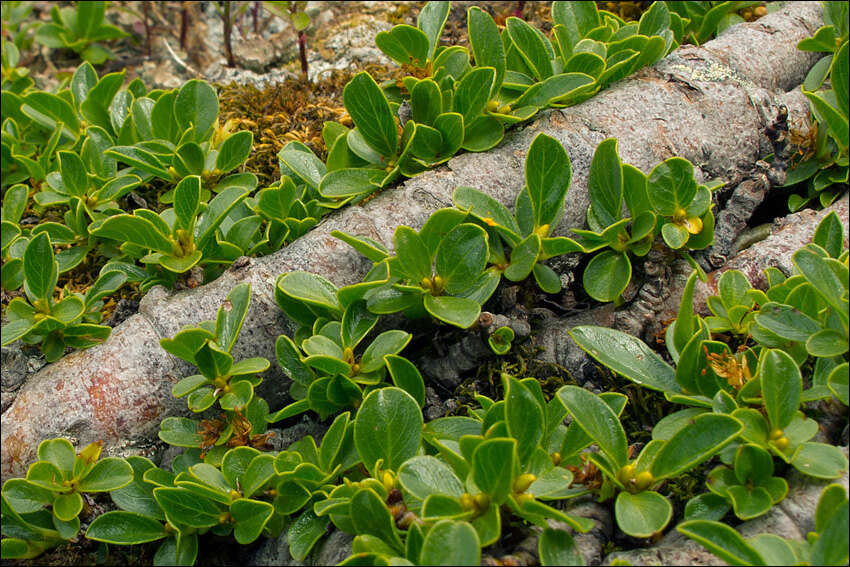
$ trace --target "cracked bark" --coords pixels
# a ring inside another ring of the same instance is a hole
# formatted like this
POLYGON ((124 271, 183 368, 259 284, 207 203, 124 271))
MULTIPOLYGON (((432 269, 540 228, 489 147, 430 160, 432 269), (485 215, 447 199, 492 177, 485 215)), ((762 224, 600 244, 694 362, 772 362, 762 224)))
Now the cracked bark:
MULTIPOLYGON (((273 362, 260 391, 274 409, 281 406, 287 382, 274 360, 273 344, 278 334, 290 331, 273 298, 273 284, 280 273, 296 270, 314 271, 341 286, 359 281, 369 268, 367 261, 328 233, 335 229, 371 237, 391 247, 393 230, 401 223, 418 229, 436 209, 451 205, 451 192, 458 185, 474 186, 510 206, 523 184, 523 162, 532 137, 542 131, 560 140, 571 156, 573 175, 567 210, 555 234, 566 234, 570 228, 583 226, 588 201, 586 184, 591 158, 598 143, 608 137, 618 137, 621 158, 646 172, 662 160, 677 154, 694 162, 699 178, 721 178, 733 187, 751 175, 752 164, 771 150, 762 130, 773 121, 779 104, 787 105, 792 123, 805 121, 809 109, 798 88, 817 55, 796 51, 796 42, 811 35, 822 23, 820 3, 793 3, 751 24, 737 26, 702 47, 684 46, 663 60, 575 107, 545 112, 528 126, 511 131, 497 148, 482 154, 460 154, 443 167, 422 175, 384 193, 362 206, 349 207, 326 218, 313 231, 274 255, 254 260, 197 289, 170 294, 163 289, 154 290, 141 301, 140 312, 121 324, 103 345, 67 356, 31 377, 2 418, 2 476, 23 475, 42 439, 65 435, 81 446, 100 439, 108 453, 138 452, 153 440, 160 420, 169 415, 187 414, 184 401, 171 399, 170 386, 191 369, 159 348, 158 338, 173 336, 182 326, 211 318, 235 283, 252 283, 252 304, 234 353, 235 357, 264 356, 273 362)), ((614 315, 605 308, 586 314, 602 325, 614 315)))

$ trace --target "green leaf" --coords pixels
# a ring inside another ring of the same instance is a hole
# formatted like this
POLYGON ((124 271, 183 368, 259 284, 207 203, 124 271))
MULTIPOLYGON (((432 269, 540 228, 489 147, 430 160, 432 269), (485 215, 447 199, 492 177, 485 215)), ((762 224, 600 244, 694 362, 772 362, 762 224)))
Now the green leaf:
POLYGON ((224 305, 219 310, 217 314, 215 333, 218 344, 227 352, 231 351, 238 337, 249 307, 251 295, 251 288, 249 283, 243 283, 234 287, 228 295, 224 305))
POLYGON ((678 524, 676 528, 679 532, 696 541, 718 557, 732 565, 767 565, 760 554, 742 538, 736 530, 720 522, 704 520, 693 520, 678 524))
POLYGON ((162 179, 171 179, 171 175, 157 155, 141 147, 135 146, 114 146, 105 152, 106 155, 111 156, 120 161, 162 179))
POLYGON ((61 151, 57 153, 59 160, 59 168, 64 186, 69 195, 73 196, 82 197, 86 195, 88 186, 88 181, 86 168, 78 154, 66 151, 61 151))
POLYGON ((709 458, 735 439, 743 430, 742 424, 733 417, 719 414, 702 414, 694 418, 692 423, 679 430, 659 451, 652 463, 651 471, 655 480, 675 476, 690 469, 709 458))
POLYGON ((440 243, 436 253, 435 265, 436 273, 444 278, 447 294, 457 294, 469 287, 483 271, 487 263, 488 251, 487 236, 485 231, 479 226, 467 223, 463 223, 452 229, 440 243))
POLYGON ((418 233, 409 227, 402 225, 396 228, 394 235, 394 245, 399 263, 403 272, 391 275, 405 278, 413 285, 418 285, 422 279, 431 277, 431 265, 432 257, 423 240, 418 233))
POLYGON ((244 411, 253 398, 253 386, 251 382, 247 380, 242 380, 238 381, 232 381, 230 385, 231 390, 219 398, 219 403, 222 409, 226 411, 236 411, 234 410, 244 411))
POLYGON ((506 28, 511 40, 516 47, 521 57, 534 73, 535 78, 540 81, 547 79, 553 75, 553 69, 549 54, 543 41, 537 30, 521 19, 516 17, 509 17, 506 22, 506 28))
POLYGON ((36 306, 40 306, 42 312, 47 313, 58 278, 58 271, 49 237, 44 233, 40 233, 31 239, 26 248, 23 255, 25 282, 25 290, 30 301, 36 306))
POLYGON ((337 300, 337 287, 326 279, 313 273, 297 271, 288 273, 277 281, 277 287, 288 296, 305 303, 329 309, 335 312, 343 312, 337 300))
POLYGON ((494 224, 495 228, 513 244, 519 241, 520 230, 515 218, 504 205, 490 196, 470 187, 456 187, 453 193, 453 201, 456 207, 462 210, 467 210, 474 215, 488 224, 487 219, 494 224))
POLYGON ((562 211, 565 197, 571 180, 571 166, 569 157, 560 142, 553 138, 544 134, 538 134, 532 142, 527 155, 525 165, 525 174, 526 184, 533 211, 534 225, 535 229, 549 224, 552 229, 562 211))
POLYGON ((838 258, 843 248, 843 243, 844 237, 842 224, 835 211, 830 211, 817 226, 812 242, 820 246, 833 258, 838 258))
POLYGON ((127 512, 159 520, 164 520, 164 515, 153 497, 153 484, 144 481, 144 476, 146 471, 157 468, 149 459, 138 456, 130 456, 125 459, 132 466, 134 477, 133 482, 119 489, 112 491, 110 495, 113 501, 119 508, 127 512))
POLYGON ((446 22, 449 14, 450 2, 442 1, 430 1, 423 6, 417 18, 417 26, 426 36, 428 40, 428 46, 427 59, 432 61, 446 22))
POLYGON ((479 152, 488 150, 500 143, 504 136, 504 128, 499 120, 493 116, 479 116, 467 124, 464 130, 462 148, 474 152, 479 152))
POLYGON ((184 131, 193 127, 195 132, 194 140, 200 143, 207 139, 218 117, 218 99, 214 89, 203 80, 193 79, 186 82, 178 92, 174 104, 174 113, 177 122, 184 131))
POLYGON ((394 384, 398 387, 404 390, 414 398, 421 408, 424 407, 426 394, 424 381, 416 366, 405 358, 394 354, 385 355, 384 360, 394 384))
POLYGON ((187 418, 171 417, 166 417, 160 424, 160 430, 157 436, 163 441, 172 445, 184 447, 200 447, 203 437, 199 432, 199 423, 187 418))
POLYGON ((683 247, 688 241, 689 237, 689 233, 685 227, 679 224, 671 222, 663 224, 661 232, 664 241, 670 249, 677 250, 683 247))
POLYGON ((248 157, 251 151, 253 140, 253 134, 249 131, 240 131, 228 137, 219 147, 215 167, 222 172, 228 172, 234 169, 243 163, 248 157))
POLYGON ((597 396, 582 388, 571 386, 564 386, 556 392, 558 397, 579 425, 591 439, 599 445, 601 451, 619 468, 623 467, 628 461, 626 435, 616 413, 604 402, 597 396))
POLYGON ((326 534, 326 528, 330 522, 329 518, 319 517, 312 510, 308 508, 291 524, 287 533, 287 539, 289 543, 289 550, 292 557, 298 561, 303 561, 317 541, 326 534))
MULTIPOLYGON (((464 124, 468 128, 475 118, 479 117, 486 107, 497 73, 494 68, 487 66, 479 66, 468 72, 457 85, 454 97, 454 111, 462 115, 464 124)), ((477 10, 481 10, 477 8, 470 8, 470 14, 477 10)))
POLYGON ((432 456, 423 455, 410 458, 398 469, 398 479, 403 489, 414 497, 423 501, 432 494, 439 494, 459 498, 464 492, 463 485, 448 465, 432 456))
POLYGON ((294 171, 306 184, 317 190, 321 180, 327 172, 326 166, 304 143, 293 141, 286 144, 277 155, 282 166, 284 165, 294 171))
POLYGON ((83 492, 109 492, 123 487, 129 484, 133 479, 133 470, 129 463, 122 459, 114 457, 107 457, 97 462, 88 474, 79 481, 78 489, 83 492))
POLYGON ((384 466, 396 471, 405 460, 415 455, 419 448, 423 422, 422 414, 417 402, 406 391, 393 387, 388 387, 374 391, 367 395, 359 409, 354 424, 354 438, 355 444, 367 469, 371 470, 379 459, 383 459, 384 466))
POLYGON ((389 32, 385 31, 379 32, 375 37, 375 44, 380 50, 394 61, 400 65, 408 65, 419 68, 424 68, 429 58, 430 49, 428 36, 418 28, 405 24, 400 24, 393 27, 389 32))
POLYGON ((155 519, 134 513, 122 511, 111 511, 96 517, 87 530, 85 536, 89 539, 117 545, 136 545, 161 539, 169 536, 161 522, 155 519))
POLYGON ((508 381, 505 399, 505 419, 509 435, 517 440, 517 449, 520 462, 526 464, 529 458, 538 446, 543 436, 545 424, 544 417, 544 410, 531 390, 518 380, 510 377, 508 381))
POLYGON ((710 492, 701 494, 690 499, 685 506, 684 520, 720 520, 729 512, 729 504, 725 498, 713 493, 710 492))
POLYGON ((191 175, 183 178, 176 186, 174 194, 174 212, 176 217, 175 228, 184 230, 190 233, 193 231, 196 214, 200 203, 201 189, 201 178, 195 175, 191 175))
POLYGON ((796 342, 805 342, 815 333, 821 330, 821 325, 806 314, 791 306, 773 302, 769 302, 762 306, 760 310, 755 314, 754 319, 756 323, 782 338, 796 342))
POLYGON ((581 566, 585 565, 585 561, 574 540, 570 533, 566 530, 547 527, 543 531, 538 540, 538 551, 541 566, 581 566))
POLYGON ((190 527, 199 528, 211 527, 218 524, 221 508, 208 499, 199 496, 184 488, 159 487, 154 490, 154 497, 162 508, 169 522, 173 524, 182 524, 190 527))
POLYGON ((229 370, 233 362, 233 357, 228 353, 215 346, 215 343, 207 342, 195 353, 195 364, 204 376, 209 380, 213 380, 221 376, 227 376, 229 370))
POLYGON ((773 504, 770 494, 764 487, 758 486, 753 487, 737 485, 729 486, 726 492, 727 498, 731 500, 734 512, 739 519, 746 520, 758 517, 768 512, 773 504))
POLYGON ((633 537, 648 538, 661 531, 669 522, 672 516, 672 506, 667 498, 654 491, 646 491, 633 494, 623 491, 618 494, 615 504, 615 512, 617 524, 623 532, 633 537))
POLYGON ((174 250, 175 245, 166 234, 163 234, 155 224, 146 218, 139 216, 125 214, 112 216, 104 221, 92 234, 99 237, 111 238, 120 242, 130 242, 146 249, 152 250, 166 254, 171 254, 174 250))
POLYGON ((492 17, 476 5, 467 9, 467 27, 470 44, 477 68, 490 67, 495 71, 494 79, 491 87, 486 94, 487 100, 497 93, 503 82, 506 68, 506 59, 505 50, 500 35, 499 30, 492 17))
POLYGON ((360 371, 364 374, 373 372, 384 367, 384 357, 387 355, 394 355, 401 351, 410 342, 412 335, 406 332, 396 329, 382 332, 367 348, 362 355, 360 363, 361 367, 360 371))
POLYGON ((778 349, 768 349, 760 360, 759 373, 763 399, 769 422, 774 429, 783 429, 790 424, 799 408, 802 391, 802 379, 798 366, 788 354, 778 349))
POLYGON ((845 499, 833 516, 812 547, 811 556, 812 565, 840 565, 847 562, 848 554, 848 540, 846 536, 850 522, 848 518, 848 501, 845 499))
POLYGON ((352 520, 357 533, 375 536, 391 546, 400 554, 404 548, 402 542, 395 529, 395 523, 385 503, 372 488, 360 488, 351 499, 352 520))
POLYGON ((588 188, 593 215, 588 215, 588 222, 592 230, 600 231, 617 221, 621 218, 623 194, 623 181, 622 168, 618 154, 616 138, 609 138, 599 144, 594 154, 588 179, 588 188), (599 226, 594 227, 590 222, 591 218, 599 222, 599 226))
POLYGON ((425 565, 479 565, 481 558, 481 551, 479 539, 476 531, 469 523, 451 520, 440 520, 428 532, 423 543, 420 562, 425 565))
POLYGON ((611 250, 604 250, 594 256, 585 268, 582 281, 585 291, 595 300, 603 302, 613 301, 621 295, 628 285, 631 278, 632 267, 628 255, 624 252, 618 252, 611 250))
POLYGON ((689 161, 683 158, 675 157, 670 158, 659 164, 652 170, 648 178, 648 193, 649 199, 656 212, 663 216, 673 216, 677 210, 687 208, 696 193, 697 185, 693 175, 693 166, 689 161))
POLYGON ((830 373, 827 382, 829 390, 832 391, 833 395, 846 405, 848 405, 848 363, 845 362, 835 367, 830 373))
POLYGON ((343 99, 345 107, 359 131, 368 144, 385 158, 390 159, 397 155, 398 140, 394 118, 384 93, 367 72, 360 72, 345 87, 343 91, 343 99))
POLYGON ((795 451, 791 459, 791 463, 796 469, 805 474, 816 478, 827 479, 833 479, 838 478, 847 471, 848 465, 847 459, 838 447, 832 445, 807 441, 801 444, 795 451))
POLYGON ((479 303, 473 300, 462 297, 446 296, 433 296, 427 293, 424 297, 424 305, 429 314, 446 323, 465 329, 473 325, 478 319, 480 315, 481 307, 479 303))
POLYGON ((850 115, 850 109, 847 104, 850 104, 850 94, 848 86, 849 79, 848 62, 848 42, 844 41, 843 45, 839 48, 833 60, 830 72, 830 81, 835 93, 835 97, 838 104, 838 108, 845 119, 850 115))
POLYGON ((517 442, 513 439, 497 439, 487 439, 480 443, 474 451, 472 457, 472 477, 479 489, 490 497, 493 505, 498 506, 505 502, 511 493, 514 479, 517 468, 517 442))
POLYGON ((508 280, 518 282, 523 280, 529 276, 537 262, 541 246, 541 239, 537 234, 532 233, 513 247, 508 268, 504 271, 504 275, 508 280))
POLYGON ((820 357, 833 357, 843 355, 848 349, 848 344, 847 337, 838 331, 833 329, 823 329, 810 336, 806 343, 806 349, 810 355, 820 357))
POLYGON ((351 168, 345 168, 331 171, 323 177, 318 191, 322 196, 331 198, 355 196, 372 192, 379 188, 386 172, 381 169, 351 168))
POLYGON ((379 318, 366 309, 366 302, 362 300, 358 300, 347 306, 342 318, 341 331, 342 347, 355 348, 374 326, 379 318))
POLYGON ((832 308, 836 310, 846 325, 848 319, 847 308, 847 300, 842 298, 847 289, 846 267, 837 266, 837 260, 824 258, 821 249, 815 245, 808 245, 796 251, 792 256, 792 261, 798 270, 832 308))
POLYGON ((254 541, 260 536, 263 529, 271 518, 274 512, 274 507, 269 503, 245 498, 241 498, 233 501, 230 507, 230 513, 234 521, 234 539, 240 544, 245 545, 254 541))
POLYGON ((607 328, 591 326, 581 326, 571 329, 570 335, 582 349, 605 366, 634 382, 648 388, 664 392, 677 393, 681 392, 681 387, 675 382, 675 371, 641 340, 622 332, 607 328))
POLYGON ((82 510, 83 506, 83 500, 80 492, 73 492, 66 494, 58 494, 53 503, 53 513, 56 518, 64 522, 68 522, 77 517, 82 510))

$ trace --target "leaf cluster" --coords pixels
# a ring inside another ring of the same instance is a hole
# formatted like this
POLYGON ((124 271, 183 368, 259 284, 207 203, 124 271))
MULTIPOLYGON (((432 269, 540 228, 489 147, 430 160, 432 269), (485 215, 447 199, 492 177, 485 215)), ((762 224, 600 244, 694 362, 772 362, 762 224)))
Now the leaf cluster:
POLYGON ((660 163, 647 175, 631 165, 621 163, 618 155, 616 139, 608 138, 597 147, 591 165, 588 181, 589 205, 586 216, 589 230, 574 230, 584 251, 588 253, 600 250, 588 263, 583 274, 583 285, 588 295, 599 301, 613 301, 618 299, 630 282, 632 271, 630 255, 641 257, 649 252, 657 236, 661 236, 666 246, 673 250, 704 249, 713 242, 714 228, 711 188, 696 182, 692 164, 684 158, 672 157, 660 163), (631 216, 622 217, 623 199, 631 216))
POLYGON ((53 5, 50 14, 51 21, 36 27, 35 39, 44 46, 55 49, 60 48, 71 49, 85 61, 95 65, 101 64, 108 59, 114 58, 113 52, 99 42, 118 39, 129 35, 119 28, 103 22, 107 1, 86 1, 77 3, 74 7, 53 5))
POLYGON ((840 195, 848 180, 848 107, 850 100, 848 93, 848 31, 850 27, 850 13, 845 5, 826 2, 824 6, 824 25, 815 32, 814 36, 798 42, 798 50, 826 53, 810 70, 801 88, 804 94, 808 98, 814 122, 812 129, 814 140, 799 140, 801 159, 794 162, 785 182, 785 187, 807 181, 806 195, 791 194, 788 199, 788 206, 791 211, 797 211, 816 199, 823 206, 829 205, 840 195), (814 147, 801 147, 807 144, 814 147))
MULTIPOLYGON (((711 296, 707 302, 715 315, 705 319, 693 313, 693 294, 697 273, 692 274, 686 286, 678 318, 667 328, 666 341, 668 352, 677 365, 675 370, 638 339, 614 330, 588 326, 576 327, 570 334, 579 346, 599 362, 638 385, 663 392, 668 400, 689 406, 662 419, 653 430, 653 441, 643 449, 647 452, 655 442, 673 439, 705 417, 730 417, 741 428, 719 455, 724 463, 710 472, 706 485, 711 492, 694 498, 685 519, 719 520, 732 508, 738 518, 747 519, 764 514, 788 492, 784 479, 772 477, 774 456, 810 477, 836 479, 847 469, 847 459, 836 446, 810 441, 819 430, 816 422, 802 414, 802 403, 834 396, 847 404, 847 342, 846 259, 849 251, 844 247, 843 227, 833 212, 818 225, 813 241, 794 253, 792 258, 797 272, 787 279, 772 268, 768 275, 770 286, 766 292, 752 289, 743 274, 730 270, 719 280, 720 296, 711 296), (733 353, 727 343, 713 338, 712 333, 735 332, 753 341, 733 353), (813 356, 815 360, 811 387, 805 389, 801 368, 813 356)), ((693 432, 691 449, 699 445, 699 436, 693 432)))

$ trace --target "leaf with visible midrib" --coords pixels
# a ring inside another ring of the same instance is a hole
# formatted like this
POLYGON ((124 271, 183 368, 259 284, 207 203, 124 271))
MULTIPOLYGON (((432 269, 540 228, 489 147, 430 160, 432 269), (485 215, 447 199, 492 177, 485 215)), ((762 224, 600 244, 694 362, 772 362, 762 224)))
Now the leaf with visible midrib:
POLYGON ((397 136, 395 123, 392 112, 385 96, 378 85, 367 72, 360 72, 346 86, 343 91, 343 99, 345 107, 363 137, 370 146, 386 158, 394 158, 397 153, 397 136))
POLYGON ((354 425, 354 442, 366 468, 371 470, 379 459, 383 459, 385 468, 396 471, 405 460, 415 455, 419 448, 423 423, 423 417, 418 404, 411 395, 397 387, 388 387, 371 392, 364 400, 357 414, 354 425))

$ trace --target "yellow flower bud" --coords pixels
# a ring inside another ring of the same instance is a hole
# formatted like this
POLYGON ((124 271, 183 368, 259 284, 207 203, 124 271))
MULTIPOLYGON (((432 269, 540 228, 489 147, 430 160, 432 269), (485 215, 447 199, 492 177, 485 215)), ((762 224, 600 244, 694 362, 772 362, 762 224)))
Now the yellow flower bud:
POLYGON ((625 466, 621 468, 618 475, 618 479, 622 484, 626 485, 634 479, 635 473, 635 466, 630 464, 625 466))
POLYGON ((464 493, 460 498, 460 502, 463 510, 467 511, 475 508, 475 501, 473 497, 468 493, 464 493))
POLYGON ((489 112, 495 112, 498 110, 499 106, 498 102, 495 100, 491 100, 487 102, 486 106, 486 110, 489 112))
POLYGON ((777 428, 770 431, 768 438, 772 441, 775 441, 780 438, 783 437, 783 431, 777 428))
POLYGON ((513 487, 513 491, 516 493, 523 493, 536 481, 537 477, 534 475, 529 473, 525 473, 518 476, 514 482, 513 487))
POLYGON ((777 449, 782 450, 786 449, 787 448, 789 444, 789 440, 784 436, 783 436, 773 442, 777 449))
POLYGON ((559 465, 562 459, 562 457, 560 453, 559 452, 555 452, 550 455, 550 457, 554 465, 557 466, 559 465))
POLYGON ((685 229, 691 234, 699 234, 703 228, 703 222, 699 217, 693 216, 687 218, 683 221, 685 229))
POLYGON ((637 474, 634 479, 633 485, 637 491, 642 491, 648 488, 654 481, 654 479, 651 473, 647 471, 644 471, 637 474))
POLYGON ((514 499, 519 506, 521 507, 524 503, 532 501, 534 499, 534 495, 531 493, 523 493, 519 494, 515 494, 514 499))
POLYGON ((431 278, 425 277, 423 277, 420 281, 419 283, 420 287, 424 288, 429 290, 432 289, 432 283, 431 278))
POLYGON ((382 483, 385 489, 389 492, 394 488, 395 483, 395 479, 393 475, 390 471, 384 471, 382 478, 382 483))
POLYGON ((481 513, 485 512, 489 507, 490 503, 490 499, 488 495, 484 493, 479 493, 474 496, 474 502, 476 510, 481 513))

